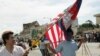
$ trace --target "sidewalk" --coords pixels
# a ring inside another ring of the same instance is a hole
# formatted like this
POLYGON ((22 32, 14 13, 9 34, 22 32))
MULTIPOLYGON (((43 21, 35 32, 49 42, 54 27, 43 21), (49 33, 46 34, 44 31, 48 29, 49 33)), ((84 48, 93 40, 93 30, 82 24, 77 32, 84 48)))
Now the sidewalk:
POLYGON ((27 56, 42 56, 40 51, 38 47, 37 48, 33 48, 30 52, 29 50, 29 55, 27 56))
MULTIPOLYGON (((87 54, 86 50, 87 50, 89 49, 91 54, 93 56, 100 56, 100 46, 99 48, 100 43, 85 43, 85 45, 89 48, 86 49, 85 49, 83 43, 82 45, 78 51, 76 52, 77 54, 77 56, 87 56, 87 54), (82 47, 83 47, 83 48, 82 49, 82 47)), ((88 52, 89 52, 89 51, 88 51, 88 52)))

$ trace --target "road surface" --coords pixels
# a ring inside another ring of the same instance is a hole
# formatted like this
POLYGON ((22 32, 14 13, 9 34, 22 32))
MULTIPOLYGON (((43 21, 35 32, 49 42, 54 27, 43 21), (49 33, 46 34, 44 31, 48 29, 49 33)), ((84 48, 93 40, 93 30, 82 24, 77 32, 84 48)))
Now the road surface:
MULTIPOLYGON (((90 53, 89 54, 91 54, 90 56, 92 55, 92 56, 100 56, 100 43, 85 43, 85 48, 83 44, 80 48, 76 53, 78 54, 76 56, 87 56, 87 52, 89 52, 89 51, 86 52, 86 50, 90 50, 90 53), (88 46, 86 47, 86 46, 88 46), (88 48, 87 48, 88 47, 88 48), (86 48, 86 49, 85 49, 86 48)), ((32 51, 30 51, 28 56, 42 56, 41 53, 38 47, 34 49, 32 51)))

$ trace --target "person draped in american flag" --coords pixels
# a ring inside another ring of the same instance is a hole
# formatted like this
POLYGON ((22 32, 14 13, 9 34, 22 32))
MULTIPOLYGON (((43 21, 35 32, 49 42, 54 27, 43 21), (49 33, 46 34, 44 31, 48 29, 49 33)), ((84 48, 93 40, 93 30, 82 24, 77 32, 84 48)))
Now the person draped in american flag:
POLYGON ((52 48, 49 44, 46 44, 47 48, 51 51, 53 51, 51 52, 56 54, 57 53, 61 53, 61 55, 58 54, 57 56, 76 56, 75 51, 79 49, 82 43, 83 38, 78 44, 78 46, 76 43, 73 39, 73 30, 71 29, 71 25, 74 20, 76 20, 77 15, 81 5, 82 1, 83 0, 78 0, 73 4, 75 5, 71 6, 64 10, 64 12, 60 17, 56 18, 56 19, 53 24, 50 25, 49 29, 45 34, 48 39, 53 46, 52 48))

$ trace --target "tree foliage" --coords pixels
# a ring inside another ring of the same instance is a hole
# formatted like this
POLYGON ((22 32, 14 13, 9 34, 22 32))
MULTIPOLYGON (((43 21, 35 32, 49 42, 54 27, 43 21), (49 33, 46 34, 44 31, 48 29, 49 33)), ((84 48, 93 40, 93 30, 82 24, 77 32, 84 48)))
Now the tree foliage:
POLYGON ((96 28, 100 28, 100 25, 98 24, 92 24, 94 23, 90 20, 87 20, 86 22, 81 25, 79 25, 77 34, 80 34, 85 31, 92 30, 96 28))

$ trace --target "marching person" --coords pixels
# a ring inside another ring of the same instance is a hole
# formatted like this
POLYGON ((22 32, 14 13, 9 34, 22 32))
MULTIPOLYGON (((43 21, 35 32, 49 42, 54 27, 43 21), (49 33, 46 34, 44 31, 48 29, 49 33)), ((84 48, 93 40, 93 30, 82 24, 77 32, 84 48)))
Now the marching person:
POLYGON ((40 36, 40 42, 39 46, 42 56, 50 56, 50 55, 46 46, 45 47, 46 42, 45 44, 46 38, 45 40, 45 36, 44 34, 41 38, 40 36))
POLYGON ((67 38, 66 36, 65 39, 65 40, 60 43, 57 47, 58 48, 53 49, 49 44, 46 44, 47 48, 53 53, 55 53, 55 54, 60 52, 62 56, 76 56, 76 55, 75 51, 79 49, 82 43, 82 41, 81 39, 79 43, 78 44, 77 46, 77 44, 73 39, 73 32, 70 26, 66 31, 67 38))

